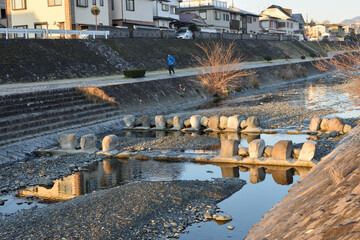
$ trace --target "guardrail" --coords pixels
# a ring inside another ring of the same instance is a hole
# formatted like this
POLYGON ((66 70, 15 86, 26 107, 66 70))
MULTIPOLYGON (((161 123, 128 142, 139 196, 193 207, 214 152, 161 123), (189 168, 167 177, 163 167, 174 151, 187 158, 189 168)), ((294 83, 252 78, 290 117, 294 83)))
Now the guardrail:
POLYGON ((6 39, 9 39, 9 34, 23 34, 27 40, 29 38, 29 34, 32 34, 39 35, 44 38, 47 38, 48 35, 51 40, 53 36, 53 34, 64 35, 67 40, 69 35, 77 35, 81 38, 84 36, 91 36, 95 39, 96 36, 103 36, 107 39, 110 34, 110 31, 91 31, 83 30, 85 31, 73 30, 66 30, 44 29, 25 29, 5 28, 0 28, 0 35, 1 33, 6 35, 6 39))

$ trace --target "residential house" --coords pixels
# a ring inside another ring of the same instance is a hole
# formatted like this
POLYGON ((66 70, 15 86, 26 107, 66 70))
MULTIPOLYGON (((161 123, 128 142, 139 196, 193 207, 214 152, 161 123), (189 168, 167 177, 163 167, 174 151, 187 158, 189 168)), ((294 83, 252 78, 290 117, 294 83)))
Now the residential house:
POLYGON ((100 15, 98 15, 97 20, 98 25, 104 25, 109 26, 110 21, 109 14, 109 0, 6 0, 7 19, 8 27, 13 28, 30 28, 45 29, 76 30, 87 29, 89 25, 95 25, 95 18, 91 12, 91 8, 96 5, 100 10, 100 15))
POLYGON ((7 20, 6 13, 6 7, 5 0, 0 0, 0 29, 2 26, 2 28, 7 26, 7 22, 6 18, 7 20))
POLYGON ((345 36, 345 31, 343 27, 343 25, 333 24, 328 24, 327 26, 329 30, 330 36, 331 37, 339 38, 339 37, 341 38, 345 36))
POLYGON ((208 0, 194 1, 189 0, 180 2, 180 13, 192 13, 200 16, 206 23, 210 29, 214 29, 218 32, 241 32, 240 16, 239 12, 236 11, 227 7, 227 3, 222 1, 212 0, 208 0))
POLYGON ((261 16, 257 14, 252 13, 244 10, 233 8, 231 8, 237 11, 240 14, 241 18, 241 32, 244 33, 252 34, 256 34, 260 32, 260 25, 259 20, 261 16))
POLYGON ((293 17, 292 10, 290 9, 283 8, 277 5, 272 5, 269 7, 261 12, 260 25, 263 30, 263 32, 268 32, 273 31, 273 29, 276 25, 277 29, 276 30, 279 34, 292 35, 296 33, 299 33, 300 29, 299 22, 293 17))
POLYGON ((201 17, 194 13, 189 13, 189 12, 187 13, 180 13, 179 16, 179 20, 172 22, 171 25, 175 27, 173 28, 179 29, 183 27, 187 27, 187 28, 194 24, 199 28, 203 28, 207 27, 207 25, 206 23, 201 17))
MULTIPOLYGON (((126 26, 132 28, 135 26, 154 26, 153 11, 153 0, 111 0, 111 10, 112 26, 126 26)), ((170 5, 169 8, 170 11, 170 5)))
POLYGON ((153 1, 153 16, 154 24, 156 27, 163 28, 170 28, 172 27, 171 23, 179 20, 179 1, 177 0, 157 0, 153 1))
POLYGON ((305 35, 305 24, 306 24, 302 14, 300 13, 295 13, 297 14, 292 14, 292 16, 299 24, 299 28, 298 30, 294 29, 295 34, 296 33, 299 33, 303 35, 304 37, 305 35))
POLYGON ((330 34, 328 26, 321 24, 317 24, 313 26, 311 25, 306 25, 305 27, 306 31, 306 35, 311 39, 316 40, 321 40, 326 36, 330 37, 330 34))

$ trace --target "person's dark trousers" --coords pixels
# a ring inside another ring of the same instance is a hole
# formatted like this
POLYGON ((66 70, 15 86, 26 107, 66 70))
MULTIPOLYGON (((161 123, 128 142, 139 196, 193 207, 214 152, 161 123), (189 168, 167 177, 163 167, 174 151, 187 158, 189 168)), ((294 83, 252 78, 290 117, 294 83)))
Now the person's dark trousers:
POLYGON ((173 74, 175 74, 174 67, 173 65, 169 65, 168 68, 169 66, 168 71, 169 69, 169 73, 170 75, 173 71, 173 74))

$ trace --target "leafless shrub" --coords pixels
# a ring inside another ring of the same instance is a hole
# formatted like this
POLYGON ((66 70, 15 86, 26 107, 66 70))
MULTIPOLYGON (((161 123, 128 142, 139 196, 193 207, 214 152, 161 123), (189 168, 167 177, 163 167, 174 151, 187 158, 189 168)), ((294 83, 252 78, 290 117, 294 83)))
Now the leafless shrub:
POLYGON ((344 182, 344 168, 340 166, 334 166, 328 169, 328 170, 331 180, 332 178, 333 183, 338 184, 342 182, 343 180, 344 182))
POLYGON ((288 65, 286 69, 282 71, 281 76, 282 79, 285 80, 289 80, 294 78, 295 76, 294 72, 290 65, 288 65))
POLYGON ((259 87, 259 80, 257 75, 255 74, 254 74, 249 77, 250 81, 252 87, 258 89, 259 87))
MULTIPOLYGON (((329 52, 330 59, 323 58, 319 61, 313 62, 313 65, 321 71, 333 71, 337 76, 350 82, 352 86, 347 89, 350 93, 354 93, 358 98, 360 95, 360 44, 358 41, 357 43, 343 44, 339 44, 335 47, 326 46, 324 51, 329 52)), ((355 99, 359 102, 359 98, 355 99)))
POLYGON ((85 94, 89 99, 95 101, 96 103, 99 99, 99 98, 105 101, 110 102, 115 104, 119 104, 120 103, 116 102, 115 98, 109 96, 102 90, 96 87, 79 87, 78 89, 85 93, 85 94))
POLYGON ((273 74, 275 78, 279 78, 279 74, 280 75, 278 70, 275 70, 273 74))
POLYGON ((204 56, 193 56, 196 61, 196 67, 198 67, 202 74, 197 75, 196 81, 199 81, 212 95, 223 96, 227 95, 232 89, 241 87, 241 77, 252 75, 255 72, 239 68, 244 64, 244 56, 236 56, 236 45, 235 41, 226 46, 222 41, 209 43, 195 44, 204 52, 204 56))

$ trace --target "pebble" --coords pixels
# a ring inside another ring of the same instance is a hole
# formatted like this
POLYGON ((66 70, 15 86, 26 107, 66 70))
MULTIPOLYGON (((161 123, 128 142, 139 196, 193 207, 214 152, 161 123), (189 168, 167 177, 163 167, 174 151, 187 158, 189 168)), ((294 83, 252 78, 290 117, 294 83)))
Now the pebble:
POLYGON ((226 227, 230 230, 233 230, 234 228, 234 227, 230 225, 226 227))

